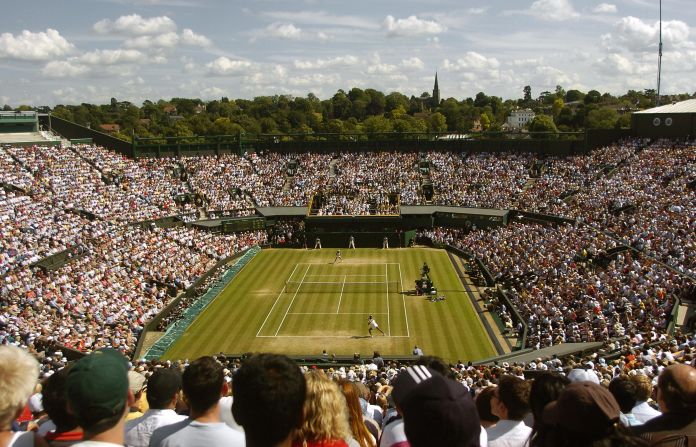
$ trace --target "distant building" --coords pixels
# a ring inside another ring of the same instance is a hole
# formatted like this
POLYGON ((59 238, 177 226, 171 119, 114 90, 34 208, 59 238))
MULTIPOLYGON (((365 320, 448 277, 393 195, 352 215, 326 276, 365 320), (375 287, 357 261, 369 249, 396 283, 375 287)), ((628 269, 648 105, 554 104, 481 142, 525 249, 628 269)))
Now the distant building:
POLYGON ((522 129, 525 125, 533 120, 536 114, 530 109, 519 109, 512 111, 506 122, 509 127, 516 130, 522 129))
POLYGON ((103 131, 111 133, 115 133, 120 131, 120 125, 118 124, 101 124, 100 123, 99 128, 103 131))
POLYGON ((441 100, 440 95, 440 91, 438 83, 438 78, 437 73, 436 71, 432 96, 431 101, 431 106, 435 108, 435 107, 439 107, 440 102, 441 100))

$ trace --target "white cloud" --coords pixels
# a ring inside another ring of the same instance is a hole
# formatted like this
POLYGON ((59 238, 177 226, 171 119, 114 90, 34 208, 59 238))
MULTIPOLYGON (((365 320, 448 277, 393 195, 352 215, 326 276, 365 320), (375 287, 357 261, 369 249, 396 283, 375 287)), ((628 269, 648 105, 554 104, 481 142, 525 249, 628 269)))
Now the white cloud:
POLYGON ((383 22, 383 27, 389 36, 416 36, 430 34, 438 34, 446 31, 446 27, 438 22, 420 19, 414 15, 404 19, 396 19, 392 16, 388 15, 383 22))
POLYGON ((532 3, 529 11, 532 15, 543 20, 552 21, 562 21, 577 18, 581 15, 576 12, 569 0, 537 0, 532 3))
POLYGON ((119 49, 115 50, 96 50, 85 53, 77 58, 76 59, 78 62, 90 65, 110 65, 134 63, 144 62, 146 59, 146 55, 137 50, 131 49, 119 49))
POLYGON ((425 65, 421 59, 417 57, 413 57, 406 59, 402 60, 400 65, 405 69, 410 70, 419 70, 423 69, 425 65))
POLYGON ((367 68, 367 73, 372 74, 390 74, 395 72, 399 69, 396 65, 384 63, 380 63, 372 65, 367 68))
POLYGON ((281 65, 276 65, 272 66, 265 66, 261 69, 244 77, 244 83, 253 86, 269 86, 273 88, 285 85, 287 78, 287 69, 281 65))
POLYGON ((601 3, 591 10, 595 13, 614 13, 618 12, 617 6, 613 4, 603 3, 601 3))
POLYGON ((60 78, 69 78, 85 75, 91 70, 87 65, 76 63, 69 61, 51 61, 46 64, 42 70, 42 74, 47 77, 60 78))
MULTIPOLYGON (((602 36, 605 45, 610 48, 615 44, 635 52, 654 51, 658 44, 659 38, 659 21, 652 24, 644 22, 640 19, 632 16, 628 16, 621 19, 616 26, 616 35, 609 34, 602 36)), ((676 20, 662 22, 662 31, 663 41, 666 48, 686 48, 693 47, 694 43, 689 40, 690 34, 689 26, 684 22, 676 20)))
POLYGON ((242 60, 235 60, 222 56, 205 65, 209 75, 223 76, 234 75, 238 75, 243 73, 250 69, 253 65, 251 62, 242 60))
POLYGON ((301 76, 293 77, 288 79, 287 84, 293 86, 298 87, 298 86, 314 88, 315 86, 336 84, 336 83, 340 82, 341 77, 337 74, 328 74, 316 73, 314 74, 309 74, 301 76))
POLYGON ((323 26, 364 29, 370 29, 374 30, 379 28, 378 24, 368 18, 356 16, 340 15, 331 14, 323 11, 300 11, 296 12, 284 11, 269 11, 261 14, 277 21, 313 25, 320 24, 323 26))
POLYGON ((176 31, 177 27, 175 22, 167 16, 161 16, 149 18, 144 18, 137 14, 122 16, 114 21, 107 19, 100 20, 93 25, 93 30, 100 34, 107 34, 111 33, 135 35, 162 34, 169 32, 176 31))
POLYGON ((458 60, 452 62, 448 59, 445 59, 443 68, 448 71, 492 70, 498 69, 500 65, 499 61, 495 58, 488 58, 476 52, 470 51, 465 54, 465 57, 457 59, 458 60))
POLYGON ((283 23, 278 22, 270 24, 266 28, 266 32, 269 37, 274 37, 288 39, 300 39, 302 36, 302 29, 297 27, 290 23, 283 23))
POLYGON ((197 34, 188 28, 183 30, 180 37, 182 44, 186 45, 195 46, 206 47, 211 45, 211 41, 207 37, 203 35, 197 34))
POLYGON ((156 48, 171 48, 176 46, 179 42, 179 36, 174 31, 157 35, 150 35, 140 36, 128 39, 124 42, 124 46, 131 48, 139 48, 143 49, 156 48))
POLYGON ((305 70, 309 70, 320 69, 329 67, 344 66, 352 66, 358 64, 359 60, 357 57, 350 55, 341 56, 325 59, 317 59, 313 61, 307 60, 296 60, 292 63, 296 69, 305 70))
POLYGON ((16 36, 10 33, 4 33, 0 34, 0 58, 9 58, 25 60, 45 60, 66 55, 74 50, 74 45, 69 42, 54 29, 49 28, 44 32, 39 32, 35 33, 27 30, 24 30, 16 36))

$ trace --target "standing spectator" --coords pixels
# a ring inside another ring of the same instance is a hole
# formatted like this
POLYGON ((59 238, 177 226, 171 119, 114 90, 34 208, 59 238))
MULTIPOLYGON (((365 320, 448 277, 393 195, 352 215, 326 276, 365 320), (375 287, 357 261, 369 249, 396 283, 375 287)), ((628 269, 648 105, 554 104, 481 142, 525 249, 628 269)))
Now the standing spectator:
POLYGON ((125 439, 127 447, 147 447, 153 432, 160 427, 176 423, 186 419, 186 416, 176 414, 175 410, 182 381, 180 373, 173 369, 159 368, 148 378, 146 398, 149 408, 141 417, 128 421, 125 428, 126 432, 125 439))
POLYGON ((507 375, 502 377, 491 399, 491 412, 500 419, 495 425, 487 430, 489 447, 521 447, 526 444, 531 434, 532 429, 524 424, 523 420, 530 410, 529 401, 530 383, 516 376, 507 375))
POLYGON ((44 437, 48 444, 53 447, 66 447, 71 446, 79 442, 83 439, 83 432, 75 416, 68 410, 67 399, 66 380, 72 365, 68 364, 68 366, 62 368, 45 380, 43 390, 43 405, 55 429, 47 433, 44 437))
POLYGON ((32 432, 15 432, 11 430, 12 423, 19 415, 27 404, 28 400, 36 385, 39 373, 39 366, 37 361, 26 351, 13 346, 0 346, 0 446, 6 447, 17 446, 46 445, 44 440, 32 432))
POLYGON ((642 425, 633 428, 633 433, 637 434, 648 440, 653 444, 658 443, 662 446, 681 445, 691 445, 692 441, 696 441, 696 369, 690 366, 682 364, 678 364, 667 367, 663 370, 658 379, 657 390, 657 400, 663 414, 654 418, 642 425))
POLYGON ((293 431, 300 428, 302 424, 304 402, 306 398, 306 382, 296 362, 283 355, 269 354, 257 354, 246 360, 234 376, 234 400, 232 406, 233 417, 244 429, 247 447, 287 447, 291 445, 293 431))
POLYGON ((84 441, 74 445, 84 447, 99 445, 104 447, 115 446, 123 446, 125 419, 129 408, 134 402, 134 397, 130 391, 127 374, 128 370, 128 364, 126 358, 113 349, 104 349, 93 353, 77 361, 68 373, 66 386, 69 407, 75 416, 84 433, 84 441))
POLYGON ((331 380, 320 371, 311 371, 305 375, 307 386, 307 394, 304 406, 304 420, 302 425, 295 435, 292 445, 296 447, 348 447, 348 442, 351 438, 351 434, 348 417, 348 411, 346 401, 339 389, 337 384, 331 380))
POLYGON ((411 447, 447 446, 456 447, 482 446, 481 434, 482 430, 475 405, 467 391, 461 384, 447 378, 430 368, 419 364, 408 368, 400 373, 394 384, 393 397, 399 412, 403 415, 405 434, 411 447))
POLYGON ((215 446, 222 445, 234 447, 245 445, 244 435, 240 432, 229 427, 220 419, 219 408, 219 399, 227 394, 228 386, 224 379, 223 366, 211 357, 207 356, 198 359, 191 363, 183 373, 182 386, 185 399, 190 409, 190 417, 180 422, 158 428, 152 434, 149 445, 153 447, 182 447, 196 445, 215 446))

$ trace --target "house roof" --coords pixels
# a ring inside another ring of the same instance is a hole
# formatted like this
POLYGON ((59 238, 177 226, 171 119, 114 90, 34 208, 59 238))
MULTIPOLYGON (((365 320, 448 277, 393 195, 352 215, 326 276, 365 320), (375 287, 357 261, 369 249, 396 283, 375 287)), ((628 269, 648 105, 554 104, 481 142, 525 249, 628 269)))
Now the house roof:
POLYGON ((690 99, 683 101, 669 104, 636 112, 633 113, 638 114, 645 114, 668 113, 672 114, 677 113, 696 113, 696 99, 690 99))

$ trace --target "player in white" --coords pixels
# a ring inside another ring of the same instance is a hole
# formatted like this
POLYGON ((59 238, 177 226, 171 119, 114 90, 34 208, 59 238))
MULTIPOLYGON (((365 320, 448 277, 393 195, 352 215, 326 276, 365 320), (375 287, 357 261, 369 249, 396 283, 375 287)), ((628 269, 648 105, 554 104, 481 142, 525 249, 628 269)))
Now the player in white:
POLYGON ((389 249, 389 241, 387 236, 386 235, 383 239, 383 249, 389 249))
POLYGON ((348 248, 351 249, 355 249, 355 244, 353 235, 351 235, 349 239, 349 244, 348 248))
POLYGON ((321 241, 319 237, 318 236, 315 240, 315 244, 314 248, 316 249, 320 249, 322 248, 321 243, 321 241))
POLYGON ((386 335, 378 326, 378 324, 371 314, 368 317, 368 330, 371 338, 373 336, 372 332, 374 328, 375 329, 381 333, 382 335, 386 335))
POLYGON ((337 249, 334 261, 334 265, 337 261, 342 261, 341 251, 337 249))

